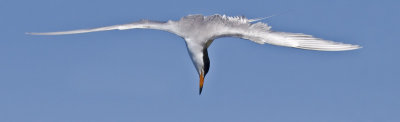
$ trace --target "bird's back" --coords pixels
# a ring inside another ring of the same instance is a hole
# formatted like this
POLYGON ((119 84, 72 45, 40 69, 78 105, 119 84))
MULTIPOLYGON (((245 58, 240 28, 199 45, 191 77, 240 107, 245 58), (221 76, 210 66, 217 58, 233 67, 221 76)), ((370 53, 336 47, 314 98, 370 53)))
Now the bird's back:
POLYGON ((197 15, 189 15, 182 18, 174 23, 178 25, 178 35, 180 35, 185 38, 205 38, 207 39, 212 38, 218 36, 222 36, 220 35, 228 32, 226 31, 237 30, 247 30, 248 28, 255 27, 252 25, 256 25, 258 29, 259 28, 265 31, 268 31, 270 27, 269 26, 265 24, 257 23, 253 24, 251 23, 253 20, 242 17, 241 16, 231 17, 223 15, 216 14, 214 15, 209 16, 197 15))

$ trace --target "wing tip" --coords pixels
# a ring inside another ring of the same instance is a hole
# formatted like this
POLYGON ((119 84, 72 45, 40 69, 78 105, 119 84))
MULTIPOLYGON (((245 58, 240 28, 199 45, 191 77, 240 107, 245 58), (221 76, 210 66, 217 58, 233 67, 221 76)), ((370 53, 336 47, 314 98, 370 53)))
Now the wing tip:
POLYGON ((356 50, 362 48, 361 46, 355 45, 350 45, 349 47, 345 47, 335 48, 317 48, 314 50, 327 51, 347 51, 356 50))
POLYGON ((35 35, 35 33, 31 32, 25 32, 26 35, 35 35))
POLYGON ((306 45, 301 45, 294 47, 297 48, 305 49, 309 50, 324 51, 346 51, 355 50, 363 48, 363 47, 359 45, 345 44, 340 44, 342 45, 328 46, 329 47, 324 46, 306 45))
POLYGON ((31 32, 27 32, 24 34, 29 35, 53 35, 51 34, 45 33, 41 33, 31 32))
POLYGON ((352 45, 350 43, 348 48, 345 48, 341 51, 354 50, 355 50, 363 48, 362 46, 358 45, 352 45))
POLYGON ((352 45, 355 47, 354 50, 357 49, 359 49, 364 48, 362 46, 358 45, 352 45))

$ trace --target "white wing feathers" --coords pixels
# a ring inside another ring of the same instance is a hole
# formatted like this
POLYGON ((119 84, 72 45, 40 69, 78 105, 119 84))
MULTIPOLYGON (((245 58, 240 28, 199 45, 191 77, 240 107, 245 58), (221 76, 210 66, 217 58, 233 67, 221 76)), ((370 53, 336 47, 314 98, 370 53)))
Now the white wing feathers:
POLYGON ((313 36, 300 33, 277 32, 276 32, 268 30, 267 32, 257 33, 253 33, 245 32, 247 33, 237 34, 242 38, 247 39, 260 44, 264 44, 266 43, 274 45, 298 48, 310 50, 329 51, 341 51, 352 50, 361 48, 361 47, 357 45, 347 44, 331 41, 325 40, 318 38, 313 37, 313 36))
POLYGON ((87 29, 74 30, 68 31, 53 32, 35 33, 28 33, 26 34, 35 35, 58 35, 73 34, 84 33, 101 31, 116 30, 122 30, 140 28, 156 29, 168 31, 170 30, 170 26, 165 22, 160 22, 145 20, 143 20, 141 21, 128 24, 118 25, 109 26, 97 28, 87 29))
MULTIPOLYGON (((241 24, 247 26, 240 26, 240 24, 232 24, 228 26, 222 30, 220 30, 224 32, 219 37, 233 36, 242 38, 247 39, 260 44, 264 44, 266 43, 281 46, 285 46, 289 47, 305 49, 309 50, 330 51, 339 51, 352 50, 357 49, 362 47, 355 45, 347 44, 331 41, 325 40, 318 38, 313 37, 313 36, 300 33, 276 32, 271 30, 271 27, 265 23, 259 22, 253 24, 248 22, 252 22, 260 20, 265 18, 253 19, 248 19, 241 17, 230 17, 228 22, 232 21, 235 22, 245 22, 241 24)), ((224 15, 223 17, 227 18, 224 15)))
POLYGON ((339 51, 352 50, 356 49, 361 48, 360 46, 356 45, 347 44, 331 41, 325 40, 318 38, 316 38, 310 35, 307 35, 299 33, 276 32, 271 31, 269 35, 268 33, 266 40, 265 38, 267 44, 268 43, 276 45, 292 47, 297 48, 312 50, 327 51, 339 51))

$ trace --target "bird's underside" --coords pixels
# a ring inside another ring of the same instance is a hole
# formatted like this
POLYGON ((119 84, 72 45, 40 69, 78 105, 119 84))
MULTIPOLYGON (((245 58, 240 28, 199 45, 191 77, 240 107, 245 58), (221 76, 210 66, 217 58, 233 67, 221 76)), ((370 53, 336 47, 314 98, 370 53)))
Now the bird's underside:
POLYGON ((207 49, 212 42, 214 40, 221 37, 236 37, 249 40, 260 44, 264 44, 266 43, 274 45, 290 47, 310 50, 329 51, 343 51, 361 48, 360 46, 356 45, 347 44, 325 40, 308 35, 300 33, 277 32, 271 30, 271 27, 266 24, 261 22, 255 22, 260 20, 258 19, 248 19, 244 17, 231 17, 217 14, 211 16, 195 15, 191 15, 184 17, 177 21, 158 22, 156 21, 143 20, 127 24, 110 26, 97 28, 55 32, 37 33, 26 33, 33 35, 57 35, 74 34, 100 31, 115 30, 121 30, 141 28, 142 29, 153 29, 167 31, 175 34, 185 39, 188 51, 199 75, 200 79, 200 89, 199 93, 201 94, 204 78, 208 71, 209 67, 209 61, 207 49))

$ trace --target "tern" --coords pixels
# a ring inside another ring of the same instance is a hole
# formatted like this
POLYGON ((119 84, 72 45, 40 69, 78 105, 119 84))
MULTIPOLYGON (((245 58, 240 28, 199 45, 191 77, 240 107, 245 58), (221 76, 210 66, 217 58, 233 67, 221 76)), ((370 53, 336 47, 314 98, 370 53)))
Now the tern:
POLYGON ((271 26, 268 25, 259 21, 266 18, 249 19, 243 16, 229 16, 216 14, 211 16, 195 15, 190 15, 180 18, 182 19, 176 21, 170 20, 164 22, 158 21, 142 20, 127 24, 109 26, 96 28, 54 32, 32 33, 26 33, 33 35, 56 35, 73 34, 93 32, 101 31, 116 30, 139 29, 152 29, 166 31, 177 35, 181 37, 185 40, 188 52, 195 67, 198 73, 200 81, 199 82, 199 94, 201 94, 203 89, 204 79, 209 70, 210 62, 207 49, 215 39, 223 37, 236 37, 252 41, 259 44, 264 44, 266 43, 274 45, 311 50, 326 51, 341 51, 352 50, 361 48, 361 46, 325 40, 320 38, 316 38, 310 35, 299 33, 279 32, 271 30, 271 26))

